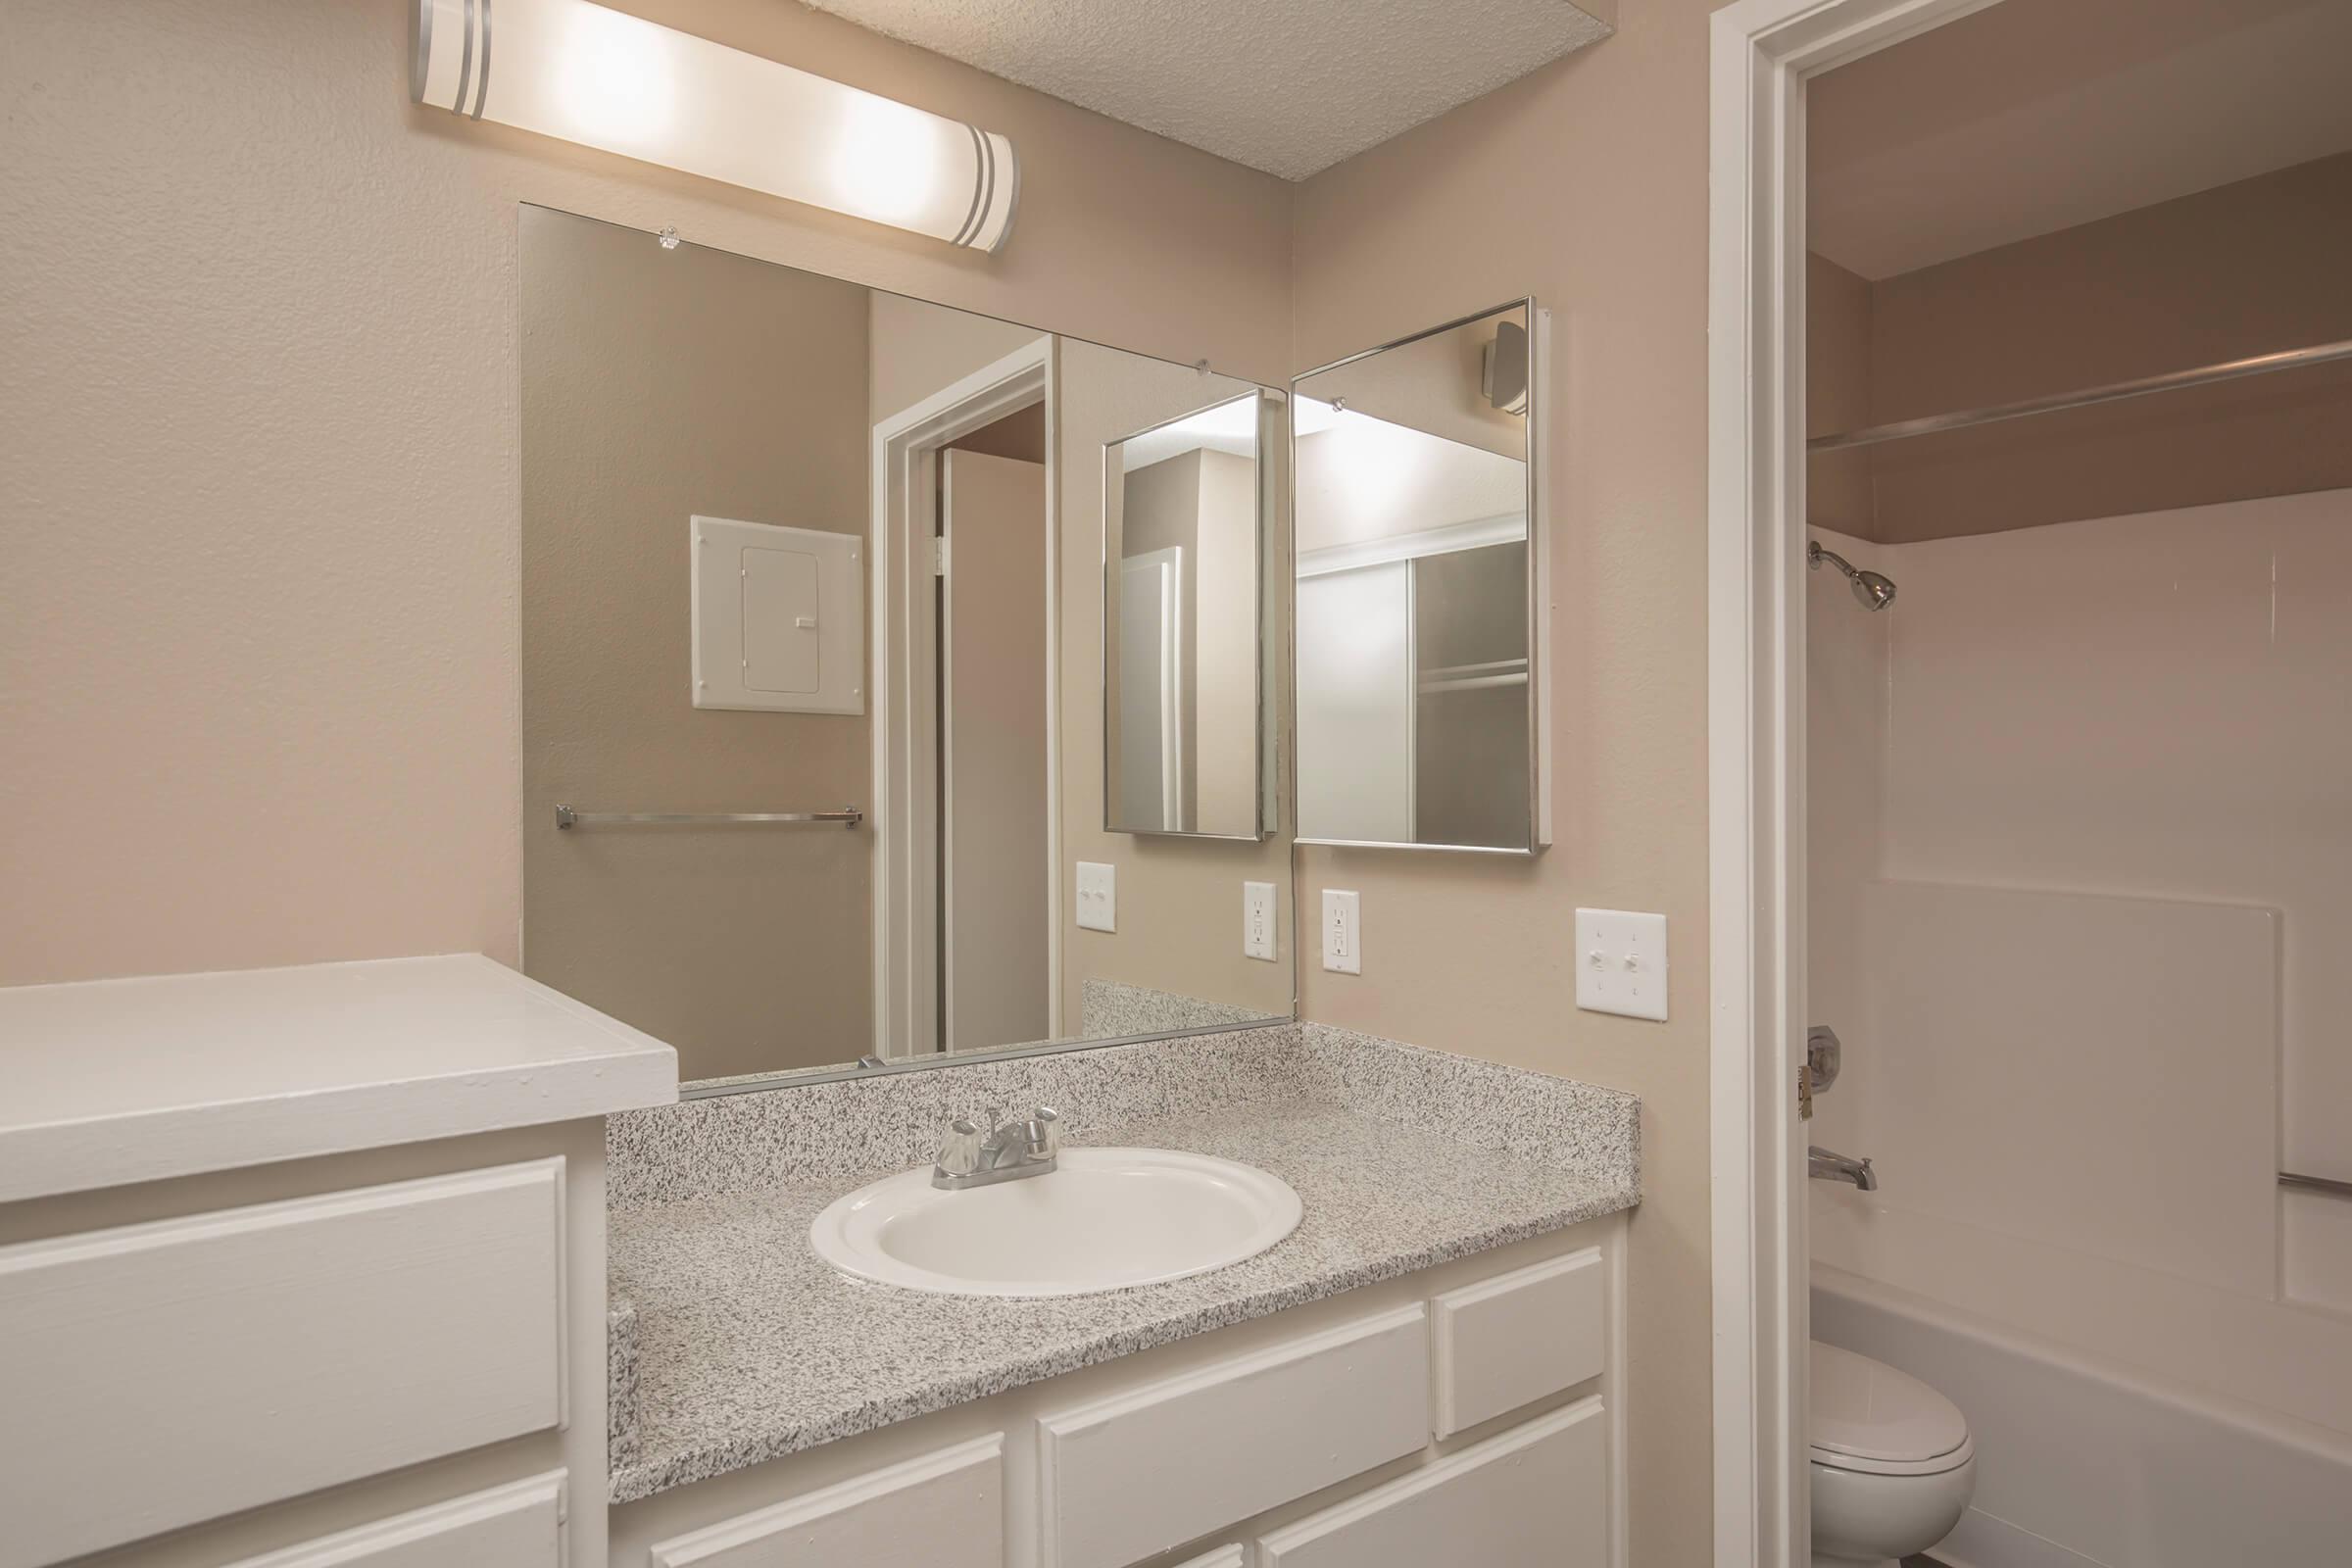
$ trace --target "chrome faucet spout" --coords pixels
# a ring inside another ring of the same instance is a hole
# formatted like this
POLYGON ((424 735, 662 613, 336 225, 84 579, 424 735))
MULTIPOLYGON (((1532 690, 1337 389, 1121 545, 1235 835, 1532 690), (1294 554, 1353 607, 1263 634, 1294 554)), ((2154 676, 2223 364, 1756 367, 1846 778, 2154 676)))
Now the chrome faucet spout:
POLYGON ((981 1142, 974 1124, 960 1118, 953 1125, 933 1170, 932 1185, 943 1190, 958 1190, 1047 1174, 1055 1168, 1061 1141, 1061 1120, 1054 1109, 1040 1105, 1027 1118, 1004 1122, 981 1142))
POLYGON ((1871 1158, 1854 1159, 1812 1145, 1808 1150, 1808 1175, 1812 1178, 1848 1182, 1865 1192, 1876 1192, 1880 1187, 1871 1158))

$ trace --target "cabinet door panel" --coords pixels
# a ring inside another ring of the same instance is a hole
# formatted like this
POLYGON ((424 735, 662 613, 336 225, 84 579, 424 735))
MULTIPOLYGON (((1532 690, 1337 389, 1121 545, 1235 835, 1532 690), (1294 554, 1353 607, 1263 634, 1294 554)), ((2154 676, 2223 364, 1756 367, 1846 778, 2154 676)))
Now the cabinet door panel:
POLYGON ((560 1471, 398 1516, 235 1564, 232 1568, 563 1568, 566 1475, 560 1471))
POLYGON ((1607 1558, 1605 1422, 1597 1396, 1507 1432, 1258 1540, 1261 1568, 1427 1568, 1431 1564, 1476 1564, 1480 1568, 1604 1568, 1607 1558))
POLYGON ((1002 1568, 1002 1434, 992 1434, 830 1486, 815 1493, 655 1544, 649 1550, 651 1568, 1002 1568))
POLYGON ((1426 1446, 1428 1431, 1426 1308, 1417 1303, 1039 1419, 1045 1568, 1119 1568, 1426 1446))
POLYGON ((1433 1301, 1436 1435, 1442 1439, 1602 1374, 1606 1359, 1606 1265, 1599 1249, 1591 1249, 1440 1295, 1433 1301))
POLYGON ((0 1248, 0 1568, 28 1568, 560 1424, 563 1419, 563 1160, 552 1159, 287 1200, 0 1248))

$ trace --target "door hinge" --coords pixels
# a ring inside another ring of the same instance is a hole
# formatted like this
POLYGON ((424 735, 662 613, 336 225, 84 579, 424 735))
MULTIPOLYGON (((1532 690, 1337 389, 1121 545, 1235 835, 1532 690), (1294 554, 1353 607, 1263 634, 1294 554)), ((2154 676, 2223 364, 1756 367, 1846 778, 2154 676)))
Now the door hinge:
POLYGON ((949 541, 945 535, 934 535, 931 541, 931 573, 936 577, 945 577, 948 573, 949 550, 949 541))

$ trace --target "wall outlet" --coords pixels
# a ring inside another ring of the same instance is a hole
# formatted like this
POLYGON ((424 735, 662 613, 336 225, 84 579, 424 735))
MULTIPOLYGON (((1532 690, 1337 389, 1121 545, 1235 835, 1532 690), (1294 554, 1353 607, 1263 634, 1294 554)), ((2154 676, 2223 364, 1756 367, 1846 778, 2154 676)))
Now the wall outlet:
POLYGON ((1246 880, 1243 885, 1244 939, 1243 952, 1247 957, 1274 962, 1278 956, 1275 924, 1277 901, 1274 883, 1246 880))
POLYGON ((1578 1008, 1660 1021, 1667 1020, 1669 974, 1666 917, 1661 914, 1600 909, 1579 908, 1575 912, 1577 995, 1578 1008))
POLYGON ((1351 974, 1361 974, 1360 896, 1358 892, 1325 889, 1322 893, 1323 968, 1330 971, 1351 974))
POLYGON ((1075 917, 1078 928, 1108 933, 1116 931, 1115 866, 1106 863, 1080 861, 1075 866, 1075 917))

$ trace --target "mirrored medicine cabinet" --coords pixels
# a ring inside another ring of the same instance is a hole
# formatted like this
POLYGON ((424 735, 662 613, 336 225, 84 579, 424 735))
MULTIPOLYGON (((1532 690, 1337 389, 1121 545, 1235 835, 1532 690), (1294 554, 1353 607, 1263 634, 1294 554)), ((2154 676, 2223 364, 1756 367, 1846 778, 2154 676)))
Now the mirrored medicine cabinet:
POLYGON ((1526 301, 1324 368, 1285 390, 599 220, 529 206, 521 210, 523 965, 527 973, 676 1047, 687 1095, 730 1093, 1113 1041, 1252 1027, 1295 1016, 1293 840, 1526 853, 1541 844, 1535 465, 1531 443, 1543 320, 1526 301), (1271 931, 1249 909, 1270 888, 1271 931))
POLYGON ((1540 413, 1546 317, 1523 300, 1327 366, 1294 380, 1297 834, 1301 843, 1532 853, 1547 844, 1544 612, 1538 444, 1529 434, 1540 413))

